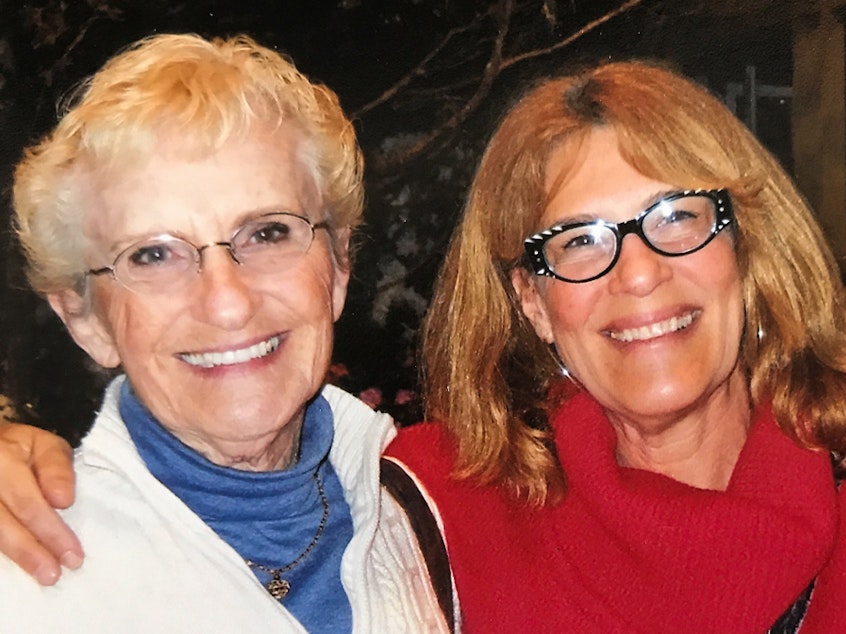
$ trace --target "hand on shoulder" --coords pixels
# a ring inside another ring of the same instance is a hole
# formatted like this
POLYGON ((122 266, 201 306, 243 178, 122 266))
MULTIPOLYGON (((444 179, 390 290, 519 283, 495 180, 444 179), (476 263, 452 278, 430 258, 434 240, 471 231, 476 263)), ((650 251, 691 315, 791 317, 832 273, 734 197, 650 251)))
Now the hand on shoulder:
POLYGON ((56 510, 70 506, 74 498, 74 477, 71 447, 62 439, 40 428, 14 423, 0 423, 0 551, 44 585, 51 585, 59 579, 62 566, 74 569, 80 567, 84 555, 81 545, 75 535, 64 522, 56 510))

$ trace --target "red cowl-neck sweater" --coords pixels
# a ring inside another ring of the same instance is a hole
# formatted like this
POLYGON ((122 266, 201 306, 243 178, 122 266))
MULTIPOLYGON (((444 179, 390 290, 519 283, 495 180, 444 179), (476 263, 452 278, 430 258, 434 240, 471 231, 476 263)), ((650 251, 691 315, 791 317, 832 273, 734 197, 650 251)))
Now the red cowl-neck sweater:
POLYGON ((836 491, 828 454, 799 448, 779 430, 768 408, 758 409, 726 492, 696 489, 658 474, 619 466, 615 460, 616 435, 598 404, 586 394, 577 394, 551 418, 560 459, 568 479, 569 490, 562 503, 537 510, 515 501, 499 488, 450 478, 455 450, 445 429, 438 424, 419 424, 403 430, 386 452, 406 466, 434 501, 441 516, 466 633, 520 632, 636 633, 759 634, 765 632, 812 581, 817 578, 801 634, 846 634, 846 538, 837 529, 846 523, 846 494, 836 491))

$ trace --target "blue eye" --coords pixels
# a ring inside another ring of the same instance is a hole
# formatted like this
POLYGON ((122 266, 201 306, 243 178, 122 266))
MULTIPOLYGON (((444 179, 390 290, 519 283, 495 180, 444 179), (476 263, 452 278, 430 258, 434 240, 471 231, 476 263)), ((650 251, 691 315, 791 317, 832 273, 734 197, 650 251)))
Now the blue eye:
POLYGON ((118 259, 120 266, 125 267, 135 275, 145 270, 150 271, 160 271, 166 269, 184 269, 190 267, 196 260, 196 251, 192 246, 178 239, 174 238, 164 240, 160 238, 144 242, 129 250, 118 259))
POLYGON ((165 243, 147 245, 140 247, 128 256, 128 260, 131 265, 140 267, 166 264, 173 259, 174 254, 173 250, 165 243))
POLYGON ((260 224, 248 233, 246 244, 261 245, 271 245, 289 241, 291 238, 291 229, 290 225, 277 221, 260 224))

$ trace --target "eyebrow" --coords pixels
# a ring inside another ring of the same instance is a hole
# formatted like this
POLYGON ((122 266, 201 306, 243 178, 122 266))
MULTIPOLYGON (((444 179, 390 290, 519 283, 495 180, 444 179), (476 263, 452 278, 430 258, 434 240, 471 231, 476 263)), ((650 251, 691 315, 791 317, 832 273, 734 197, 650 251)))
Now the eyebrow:
POLYGON ((247 223, 265 215, 276 213, 286 213, 296 215, 305 218, 311 222, 315 222, 310 219, 306 209, 296 209, 291 205, 271 205, 252 209, 244 210, 237 216, 231 231, 235 231, 247 223))
MULTIPOLYGON (((558 219, 548 226, 548 228, 579 224, 585 224, 600 221, 608 221, 595 213, 583 213, 558 219)), ((665 198, 671 195, 676 194, 685 190, 677 188, 669 188, 654 193, 642 200, 637 212, 631 217, 633 218, 656 204, 665 198)))
MULTIPOLYGON (((107 257, 113 258, 131 246, 139 242, 166 236, 177 238, 195 245, 195 239, 182 231, 170 229, 162 229, 147 232, 131 234, 123 237, 119 240, 111 243, 107 251, 107 257)), ((288 206, 278 205, 271 205, 242 211, 237 215, 229 232, 223 239, 231 239, 232 233, 240 229, 243 225, 264 215, 275 213, 289 213, 303 217, 311 221, 305 210, 295 211, 288 206)))

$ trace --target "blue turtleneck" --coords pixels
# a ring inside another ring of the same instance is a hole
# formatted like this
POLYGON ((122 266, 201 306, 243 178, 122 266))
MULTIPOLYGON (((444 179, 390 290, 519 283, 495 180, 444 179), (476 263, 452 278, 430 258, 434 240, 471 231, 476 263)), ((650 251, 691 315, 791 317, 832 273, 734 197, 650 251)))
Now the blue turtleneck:
MULTIPOLYGON (((249 472, 216 465, 183 443, 164 428, 138 400, 126 381, 122 387, 119 408, 134 443, 151 473, 178 497, 242 557, 270 568, 281 568, 297 559, 313 540, 324 513, 324 504, 319 495, 315 475, 319 475, 330 510, 323 533, 307 556, 282 577, 291 584, 290 593, 280 602, 312 633, 335 633, 352 631, 351 606, 340 581, 340 564, 343 553, 353 534, 351 515, 338 478, 327 458, 334 434, 332 412, 326 400, 319 396, 307 407, 301 435, 299 459, 291 468, 282 471, 249 472)), ((253 569, 262 584, 269 580, 269 574, 253 569)))

